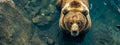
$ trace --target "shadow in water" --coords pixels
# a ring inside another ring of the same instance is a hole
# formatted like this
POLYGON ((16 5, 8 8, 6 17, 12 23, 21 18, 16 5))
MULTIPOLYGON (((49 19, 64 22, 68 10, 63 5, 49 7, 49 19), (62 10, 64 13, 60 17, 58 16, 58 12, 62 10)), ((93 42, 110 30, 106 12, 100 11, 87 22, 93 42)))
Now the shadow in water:
POLYGON ((120 25, 115 26, 120 29, 120 25))
POLYGON ((81 43, 84 39, 86 35, 89 31, 85 31, 87 32, 83 31, 77 36, 76 37, 72 36, 71 36, 70 32, 66 31, 61 31, 61 38, 63 42, 64 43, 60 45, 77 45, 77 43, 81 43))

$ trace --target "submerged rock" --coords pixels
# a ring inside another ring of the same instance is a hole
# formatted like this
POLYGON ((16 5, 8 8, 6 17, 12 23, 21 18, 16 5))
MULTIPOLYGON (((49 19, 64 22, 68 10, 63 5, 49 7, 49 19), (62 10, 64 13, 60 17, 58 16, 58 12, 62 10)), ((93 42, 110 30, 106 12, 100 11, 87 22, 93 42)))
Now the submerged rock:
POLYGON ((37 16, 32 19, 33 23, 37 24, 39 26, 43 26, 47 24, 49 24, 50 20, 51 22, 51 17, 50 16, 46 16, 43 14, 39 16, 37 16))
POLYGON ((55 41, 54 43, 53 39, 51 39, 47 37, 46 36, 47 44, 50 45, 55 45, 55 41))
POLYGON ((47 41, 48 45, 54 45, 54 41, 50 39, 48 39, 48 43, 47 41))
POLYGON ((54 13, 55 9, 55 7, 51 4, 49 4, 48 9, 51 13, 54 13))

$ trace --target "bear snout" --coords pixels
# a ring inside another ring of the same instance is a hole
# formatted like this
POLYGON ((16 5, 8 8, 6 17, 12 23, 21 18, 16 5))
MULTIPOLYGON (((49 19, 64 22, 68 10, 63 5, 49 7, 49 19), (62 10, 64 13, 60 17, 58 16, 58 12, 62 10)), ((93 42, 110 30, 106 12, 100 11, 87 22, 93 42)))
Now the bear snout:
POLYGON ((71 28, 71 35, 74 36, 78 36, 79 34, 79 28, 77 24, 75 23, 74 23, 71 28))

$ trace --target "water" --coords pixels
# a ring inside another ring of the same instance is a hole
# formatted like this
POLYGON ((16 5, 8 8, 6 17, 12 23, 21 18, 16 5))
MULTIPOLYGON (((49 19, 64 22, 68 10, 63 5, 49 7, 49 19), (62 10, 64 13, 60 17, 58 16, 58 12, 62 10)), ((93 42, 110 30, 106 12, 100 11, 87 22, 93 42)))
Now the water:
POLYGON ((4 10, 2 11, 0 11, 0 30, 1 28, 0 37, 0 45, 6 45, 4 44, 11 45, 120 45, 120 29, 115 26, 120 25, 120 4, 120 0, 89 0, 89 4, 90 14, 92 22, 92 25, 90 30, 86 35, 83 40, 79 42, 79 41, 77 42, 73 40, 66 40, 62 39, 61 32, 61 30, 59 28, 59 23, 60 11, 56 9, 55 4, 56 4, 56 0, 13 0, 14 4, 15 2, 15 7, 10 7, 12 6, 8 4, 10 3, 0 3, 0 10, 4 10), (7 27, 9 28, 6 28, 7 27))

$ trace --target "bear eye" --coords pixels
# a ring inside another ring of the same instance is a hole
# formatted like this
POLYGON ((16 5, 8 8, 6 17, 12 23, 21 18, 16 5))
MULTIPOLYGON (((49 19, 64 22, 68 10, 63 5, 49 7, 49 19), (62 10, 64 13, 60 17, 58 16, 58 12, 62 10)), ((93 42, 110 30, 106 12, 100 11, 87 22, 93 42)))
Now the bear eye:
POLYGON ((88 12, 89 11, 86 10, 82 11, 82 14, 86 16, 87 14, 88 16, 88 12))
POLYGON ((71 20, 69 23, 70 27, 73 23, 71 20))
POLYGON ((64 16, 65 15, 69 12, 66 8, 64 11, 63 11, 64 16))
POLYGON ((82 22, 81 24, 80 20, 77 24, 80 26, 82 26, 82 22))

